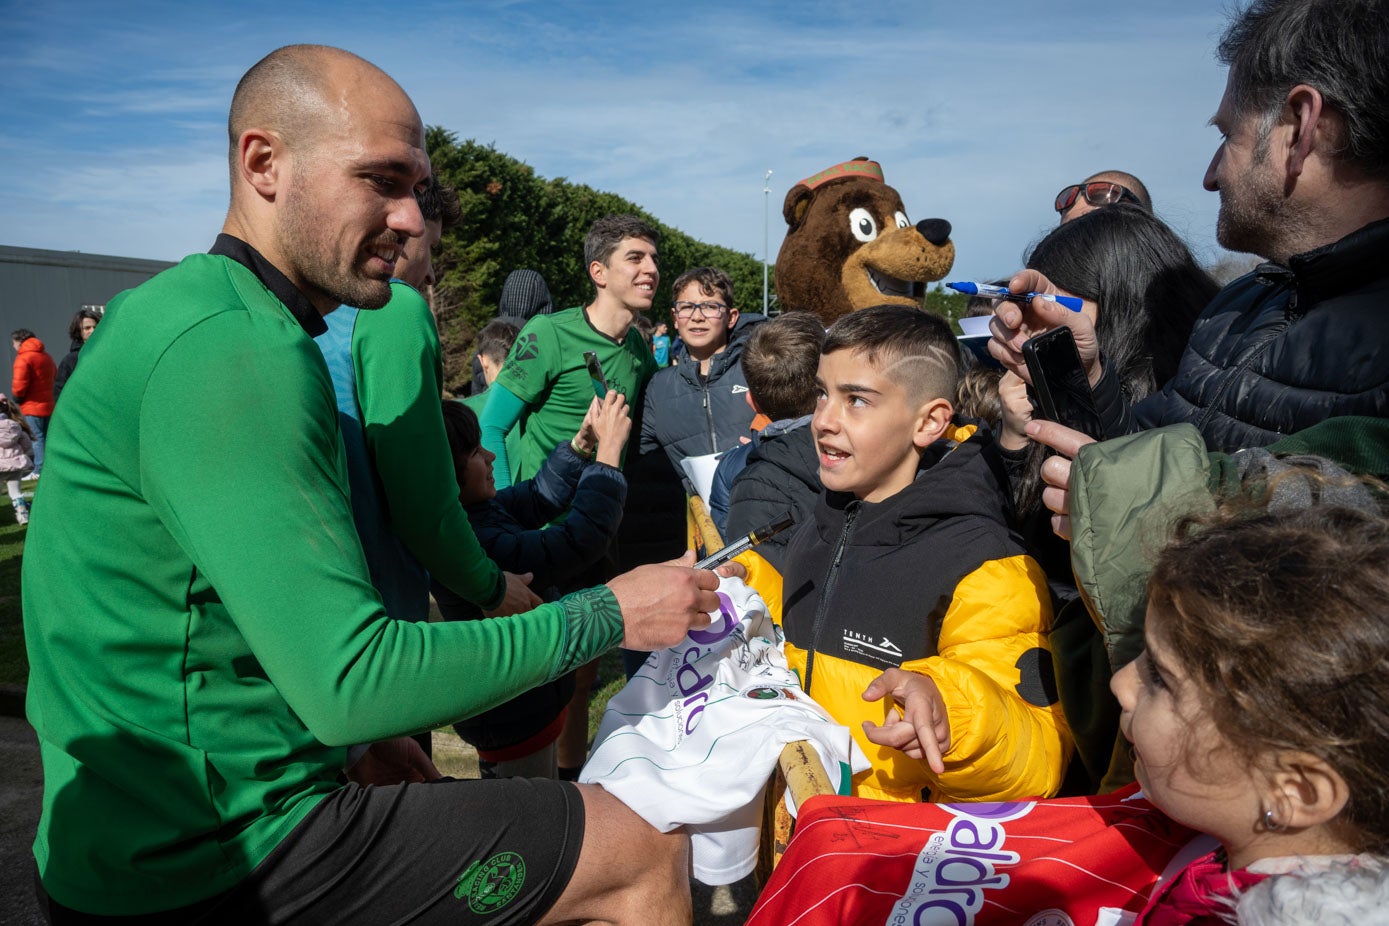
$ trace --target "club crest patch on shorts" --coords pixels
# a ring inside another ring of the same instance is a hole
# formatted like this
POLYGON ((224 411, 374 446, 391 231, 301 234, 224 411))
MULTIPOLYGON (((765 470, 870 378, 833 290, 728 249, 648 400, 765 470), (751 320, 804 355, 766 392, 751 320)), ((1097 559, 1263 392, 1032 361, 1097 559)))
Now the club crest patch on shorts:
POLYGON ((467 899, 470 909, 475 913, 483 915, 497 911, 512 901, 520 891, 525 881, 526 870, 525 863, 521 856, 513 852, 504 852, 493 856, 483 863, 474 862, 459 879, 454 891, 454 896, 459 899, 467 899))

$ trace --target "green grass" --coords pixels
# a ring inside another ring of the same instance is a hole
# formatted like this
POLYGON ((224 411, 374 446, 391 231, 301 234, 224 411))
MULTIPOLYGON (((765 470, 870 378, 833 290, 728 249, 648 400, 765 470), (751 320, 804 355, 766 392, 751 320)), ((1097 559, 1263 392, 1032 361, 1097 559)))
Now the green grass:
POLYGON ((591 747, 609 699, 625 685, 626 679, 618 650, 613 650, 600 657, 598 672, 590 699, 588 725, 588 740, 591 747))
POLYGON ((27 682, 29 667, 24 645, 20 593, 20 573, 26 528, 15 523, 10 508, 0 513, 0 684, 23 685, 27 682))

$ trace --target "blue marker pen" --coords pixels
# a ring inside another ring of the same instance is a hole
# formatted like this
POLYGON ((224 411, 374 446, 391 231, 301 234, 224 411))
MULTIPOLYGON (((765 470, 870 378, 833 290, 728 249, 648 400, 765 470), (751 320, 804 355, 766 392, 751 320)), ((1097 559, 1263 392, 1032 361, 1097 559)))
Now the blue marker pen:
POLYGON ((1074 312, 1081 312, 1083 300, 1079 297, 1063 296, 1033 292, 1022 294, 1014 294, 1005 287, 973 282, 946 282, 946 286, 967 295, 1006 300, 1018 303, 1026 304, 1036 297, 1057 303, 1074 312))

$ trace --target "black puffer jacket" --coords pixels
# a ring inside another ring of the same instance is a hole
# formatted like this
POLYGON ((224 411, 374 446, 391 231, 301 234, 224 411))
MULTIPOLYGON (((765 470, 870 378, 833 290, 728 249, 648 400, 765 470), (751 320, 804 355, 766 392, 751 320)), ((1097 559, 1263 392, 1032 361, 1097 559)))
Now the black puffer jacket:
MULTIPOLYGON (((730 541, 762 527, 789 510, 797 526, 810 521, 822 489, 819 474, 819 463, 811 428, 808 423, 793 430, 764 439, 749 454, 747 465, 734 481, 729 498, 726 539, 730 541)), ((757 546, 757 551, 781 573, 785 573, 786 548, 795 529, 775 535, 757 546)))
POLYGON ((84 344, 81 340, 75 339, 70 342, 70 351, 57 366, 53 383, 54 402, 58 399, 62 389, 74 371, 79 359, 79 353, 84 344))
POLYGON ((1264 446, 1335 416, 1389 417, 1389 219, 1365 227, 1328 246, 1292 257, 1287 268, 1270 262, 1225 287, 1197 320, 1177 373, 1165 387, 1130 410, 1125 407, 1113 376, 1107 370, 1096 388, 1096 399, 1104 414, 1110 437, 1174 423, 1194 423, 1212 451, 1264 446))

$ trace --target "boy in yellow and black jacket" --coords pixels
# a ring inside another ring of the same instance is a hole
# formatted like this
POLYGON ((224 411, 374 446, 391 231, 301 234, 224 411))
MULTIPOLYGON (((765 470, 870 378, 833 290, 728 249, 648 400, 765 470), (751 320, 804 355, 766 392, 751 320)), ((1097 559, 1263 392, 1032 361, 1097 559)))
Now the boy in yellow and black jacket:
MULTIPOLYGON (((951 401, 958 372, 958 348, 945 320, 917 309, 882 305, 845 316, 828 331, 817 375, 818 400, 812 424, 824 489, 811 522, 800 525, 788 548, 781 600, 788 656, 810 695, 853 731, 873 768, 854 782, 856 796, 902 801, 1006 800, 1055 794, 1061 783, 1073 744, 1058 702, 1048 638, 1052 613, 1045 575, 1006 524, 1007 501, 987 432, 954 417, 951 401)), ((776 577, 764 563, 755 563, 752 578, 764 595, 775 594, 776 577)))

